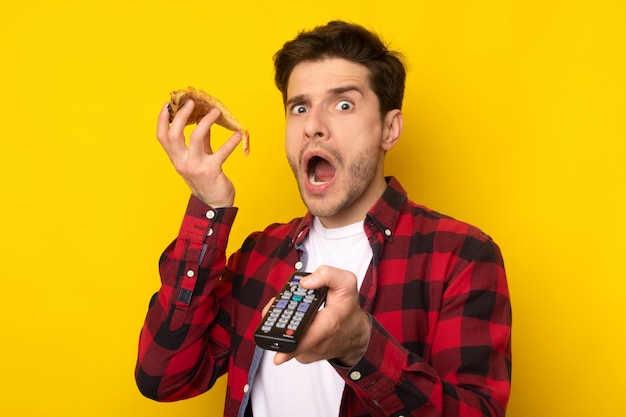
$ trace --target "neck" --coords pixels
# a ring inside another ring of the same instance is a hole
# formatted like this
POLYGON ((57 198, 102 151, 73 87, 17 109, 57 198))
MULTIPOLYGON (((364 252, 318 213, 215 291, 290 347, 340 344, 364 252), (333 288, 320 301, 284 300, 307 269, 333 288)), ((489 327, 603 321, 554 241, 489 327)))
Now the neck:
POLYGON ((347 207, 334 215, 325 217, 319 216, 320 221, 325 228, 336 228, 345 226, 362 221, 363 221, 367 213, 382 195, 387 185, 384 176, 377 176, 375 180, 364 194, 354 201, 347 207))

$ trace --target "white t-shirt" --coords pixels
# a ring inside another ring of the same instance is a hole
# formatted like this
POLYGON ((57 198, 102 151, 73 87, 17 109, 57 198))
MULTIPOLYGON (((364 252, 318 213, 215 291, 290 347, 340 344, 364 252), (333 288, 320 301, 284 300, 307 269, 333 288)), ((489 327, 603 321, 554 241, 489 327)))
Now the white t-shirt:
MULTIPOLYGON (((327 361, 320 361, 304 365, 294 359, 279 366, 274 365, 273 360, 275 352, 265 351, 253 385, 251 396, 254 417, 325 417, 338 415, 345 383, 327 361)), ((356 275, 360 287, 372 258, 372 251, 364 231, 362 222, 338 228, 326 229, 316 217, 304 242, 307 258, 306 271, 312 272, 321 265, 327 265, 351 271, 356 275)))

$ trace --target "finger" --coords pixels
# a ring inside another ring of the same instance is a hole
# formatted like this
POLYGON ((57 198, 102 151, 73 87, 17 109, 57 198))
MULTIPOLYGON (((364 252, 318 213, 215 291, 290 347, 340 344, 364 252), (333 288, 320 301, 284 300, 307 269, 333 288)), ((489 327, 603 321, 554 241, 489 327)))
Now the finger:
POLYGON ((294 355, 289 353, 279 352, 277 352, 274 357, 272 362, 276 365, 280 365, 292 359, 293 359, 294 355))
POLYGON ((184 138, 184 134, 182 131, 176 132, 170 126, 169 118, 170 116, 168 107, 170 103, 164 103, 158 117, 157 126, 157 138, 159 142, 165 150, 169 157, 173 160, 178 156, 187 151, 184 138))
POLYGON ((167 143, 170 129, 169 116, 169 103, 165 103, 162 107, 158 117, 157 124, 157 138, 161 144, 165 147, 167 143))
MULTIPOLYGON (((289 361, 295 358, 300 363, 306 364, 321 360, 326 359, 323 355, 317 352, 313 349, 308 349, 299 346, 295 351, 287 353, 283 352, 277 352, 274 357, 273 361, 275 365, 280 365, 289 361)), ((324 351, 321 348, 320 351, 324 351)), ((319 343, 324 343, 323 341, 319 343)))
POLYGON ((350 271, 340 269, 325 265, 322 265, 309 275, 303 278, 300 282, 303 287, 310 289, 316 289, 325 286, 329 288, 329 292, 327 296, 327 302, 333 299, 338 300, 346 297, 350 298, 358 296, 358 287, 356 275, 350 271))
POLYGON ((165 103, 161 109, 157 123, 157 139, 175 166, 180 163, 181 158, 186 158, 187 150, 187 146, 185 143, 185 137, 184 126, 180 124, 177 126, 170 125, 168 103, 165 103))
POLYGON ((310 363, 324 358, 318 352, 323 352, 324 350, 319 348, 332 336, 330 329, 332 326, 323 308, 317 315, 298 343, 297 348, 292 352, 287 353, 283 352, 278 352, 274 358, 274 364, 279 365, 295 358, 302 363, 310 363))
POLYGON ((187 100, 183 105, 183 106, 179 108, 174 117, 171 123, 171 128, 176 131, 182 131, 187 124, 189 118, 193 111, 195 104, 193 100, 187 100))
POLYGON ((213 153, 210 142, 210 131, 211 127, 220 116, 220 112, 216 109, 213 109, 202 118, 191 134, 189 144, 190 154, 196 157, 202 157, 206 154, 210 155, 213 153))
POLYGON ((223 162, 231 155, 241 141, 242 139, 242 133, 238 131, 233 133, 229 139, 215 152, 215 155, 223 162))
MULTIPOLYGON (((216 153, 223 163, 228 157, 242 140, 242 136, 241 132, 234 132, 229 139, 216 153)), ((208 129, 221 117, 221 113, 218 108, 213 108, 210 112, 198 121, 198 125, 199 133, 208 132, 208 129)), ((213 154, 213 152, 209 136, 205 134, 204 143, 204 152, 207 154, 213 154)))
POLYGON ((236 148, 242 139, 242 133, 238 131, 233 133, 231 136, 217 151, 213 152, 210 141, 210 128, 215 121, 220 117, 220 113, 218 109, 213 109, 205 116, 204 116, 190 138, 190 148, 191 154, 195 157, 201 157, 207 154, 214 155, 219 163, 223 164, 236 148))
POLYGON ((341 282, 344 271, 339 270, 325 265, 322 265, 310 274, 303 277, 299 283, 306 289, 318 289, 323 287, 327 287, 330 289, 334 289, 343 283, 341 282))
POLYGON ((158 117, 157 126, 157 137, 160 139, 166 137, 170 127, 169 124, 169 103, 165 103, 162 107, 158 117))
POLYGON ((265 316, 267 313, 269 309, 274 301, 276 297, 272 297, 272 298, 266 305, 263 309, 262 312, 262 316, 265 316))

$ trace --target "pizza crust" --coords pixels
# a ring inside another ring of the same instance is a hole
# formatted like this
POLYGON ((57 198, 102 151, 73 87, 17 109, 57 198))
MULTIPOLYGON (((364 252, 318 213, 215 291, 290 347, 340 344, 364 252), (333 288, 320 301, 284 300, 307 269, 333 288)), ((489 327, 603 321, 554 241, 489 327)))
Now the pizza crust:
POLYGON ((218 108, 221 114, 215 123, 228 129, 234 131, 238 131, 242 133, 242 145, 245 155, 248 155, 250 149, 249 140, 249 133, 223 103, 203 90, 189 87, 185 90, 178 90, 170 92, 170 102, 168 107, 170 114, 169 122, 172 122, 176 113, 188 99, 192 99, 195 104, 193 112, 189 117, 186 124, 189 125, 197 122, 214 108, 218 108))

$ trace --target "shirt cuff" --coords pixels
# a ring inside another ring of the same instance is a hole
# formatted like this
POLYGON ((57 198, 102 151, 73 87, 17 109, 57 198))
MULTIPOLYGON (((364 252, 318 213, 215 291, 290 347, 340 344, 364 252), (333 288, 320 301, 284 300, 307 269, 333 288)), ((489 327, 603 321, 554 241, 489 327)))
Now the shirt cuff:
POLYGON ((192 195, 189 200, 182 224, 179 233, 179 238, 190 241, 193 244, 206 244, 212 247, 225 247, 227 243, 231 228, 238 211, 236 207, 221 208, 215 209, 203 202, 203 201, 192 195))
POLYGON ((404 408, 404 404, 395 392, 397 386, 401 380, 403 371, 406 369, 408 358, 406 349, 387 333, 377 320, 372 319, 372 328, 369 343, 364 355, 352 368, 342 367, 335 363, 332 364, 349 386, 363 397, 368 397, 371 401, 390 415, 404 408))

